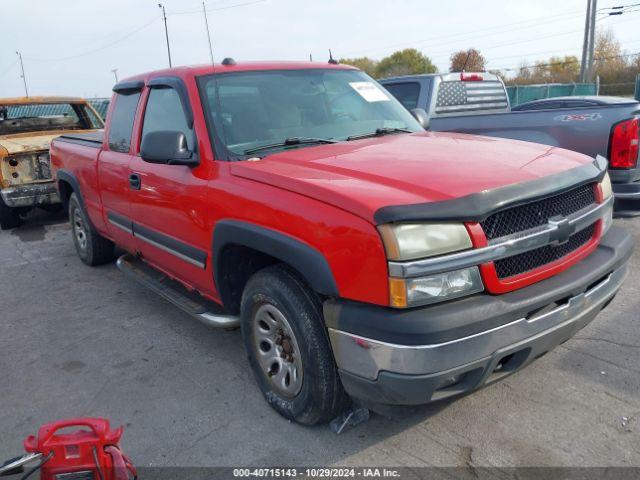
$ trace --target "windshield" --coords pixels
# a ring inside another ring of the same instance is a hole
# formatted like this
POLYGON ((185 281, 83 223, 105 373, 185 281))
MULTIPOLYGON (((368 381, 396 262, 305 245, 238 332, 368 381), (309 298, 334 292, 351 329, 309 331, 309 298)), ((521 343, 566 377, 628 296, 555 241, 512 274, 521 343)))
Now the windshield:
POLYGON ((390 130, 399 129, 413 132, 422 131, 422 128, 406 109, 365 73, 354 70, 322 70, 310 69, 249 72, 205 76, 199 79, 199 83, 212 132, 212 140, 220 155, 229 159, 246 158, 249 152, 268 145, 275 149, 296 148, 315 144, 311 142, 291 142, 290 139, 311 139, 319 143, 323 140, 341 141, 359 135, 374 133, 381 129, 390 130))
POLYGON ((103 128, 103 121, 96 116, 94 112, 83 104, 67 103, 39 103, 37 104, 20 104, 0 105, 0 134, 7 134, 54 130, 78 130, 103 128))

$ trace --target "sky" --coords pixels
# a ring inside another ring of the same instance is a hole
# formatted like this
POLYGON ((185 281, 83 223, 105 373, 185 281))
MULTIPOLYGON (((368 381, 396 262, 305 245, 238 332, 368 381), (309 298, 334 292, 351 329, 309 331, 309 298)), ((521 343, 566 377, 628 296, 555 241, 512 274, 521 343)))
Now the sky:
MULTIPOLYGON (((580 57, 587 0, 439 0, 206 0, 215 62, 231 56, 237 60, 302 60, 327 61, 329 47, 336 58, 362 56, 380 59, 398 49, 414 47, 430 57, 441 71, 447 71, 449 57, 454 51, 472 47, 480 49, 488 61, 488 68, 518 68, 523 61, 533 62, 554 55, 574 54, 580 57)), ((113 68, 120 78, 168 66, 164 24, 157 0, 0 0, 2 39, 0 43, 0 97, 22 96, 24 91, 16 50, 22 53, 29 95, 69 95, 89 97, 109 96, 115 80, 113 68)), ((166 10, 173 66, 209 63, 209 50, 201 0, 163 0, 166 10)), ((615 17, 600 16, 596 29, 611 29, 628 53, 640 52, 640 8, 615 17)), ((633 4, 639 0, 599 0, 598 8, 633 4)))

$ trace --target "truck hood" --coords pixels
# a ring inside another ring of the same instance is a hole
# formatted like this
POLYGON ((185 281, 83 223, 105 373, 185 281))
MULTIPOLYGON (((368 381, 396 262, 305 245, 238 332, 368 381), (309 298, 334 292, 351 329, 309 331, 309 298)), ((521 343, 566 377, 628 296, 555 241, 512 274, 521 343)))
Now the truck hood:
POLYGON ((231 163, 230 168, 233 175, 271 185, 310 197, 353 213, 373 223, 375 211, 383 207, 445 201, 509 185, 537 179, 566 171, 589 163, 594 160, 581 154, 553 147, 525 142, 452 133, 423 132, 412 134, 400 134, 362 140, 288 150, 258 159, 231 163))
POLYGON ((78 130, 56 130, 54 131, 32 132, 4 135, 0 135, 0 150, 6 155, 11 155, 35 151, 48 150, 51 141, 55 138, 63 134, 71 132, 78 132, 78 130))

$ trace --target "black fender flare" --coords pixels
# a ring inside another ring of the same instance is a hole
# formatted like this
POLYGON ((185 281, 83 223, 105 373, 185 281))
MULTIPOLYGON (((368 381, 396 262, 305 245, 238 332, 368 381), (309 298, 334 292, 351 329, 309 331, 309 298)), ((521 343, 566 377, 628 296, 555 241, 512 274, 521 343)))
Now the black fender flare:
MULTIPOLYGON (((79 183, 77 179, 74 174, 66 170, 61 169, 56 172, 56 181, 57 187, 59 192, 62 193, 62 189, 60 187, 61 182, 65 182, 69 184, 72 190, 77 196, 82 208, 86 211, 83 198, 81 192, 79 183)), ((68 200, 61 195, 61 200, 65 209, 68 209, 68 200)))
POLYGON ((275 258, 289 265, 300 273, 309 285, 318 293, 329 296, 339 297, 338 288, 331 269, 325 257, 316 249, 295 238, 267 228, 246 222, 231 220, 222 220, 217 222, 214 228, 212 251, 213 270, 216 287, 220 292, 222 274, 220 257, 226 246, 235 245, 243 246, 258 251, 275 258))

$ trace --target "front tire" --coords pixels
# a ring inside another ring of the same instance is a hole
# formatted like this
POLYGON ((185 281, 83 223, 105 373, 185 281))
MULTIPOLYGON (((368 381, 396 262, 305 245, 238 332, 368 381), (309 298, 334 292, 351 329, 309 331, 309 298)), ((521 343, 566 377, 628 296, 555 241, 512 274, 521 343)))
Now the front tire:
POLYGON ((294 271, 282 265, 275 265, 259 271, 250 278, 243 293, 241 308, 242 336, 251 366, 258 384, 268 403, 284 417, 305 425, 329 422, 349 406, 349 399, 342 387, 330 347, 322 316, 321 303, 317 296, 294 271))
POLYGON ((69 200, 69 219, 71 223, 72 234, 77 253, 80 258, 86 265, 95 266, 107 263, 113 260, 115 245, 109 240, 101 236, 93 227, 90 222, 75 193, 73 193, 69 200))

